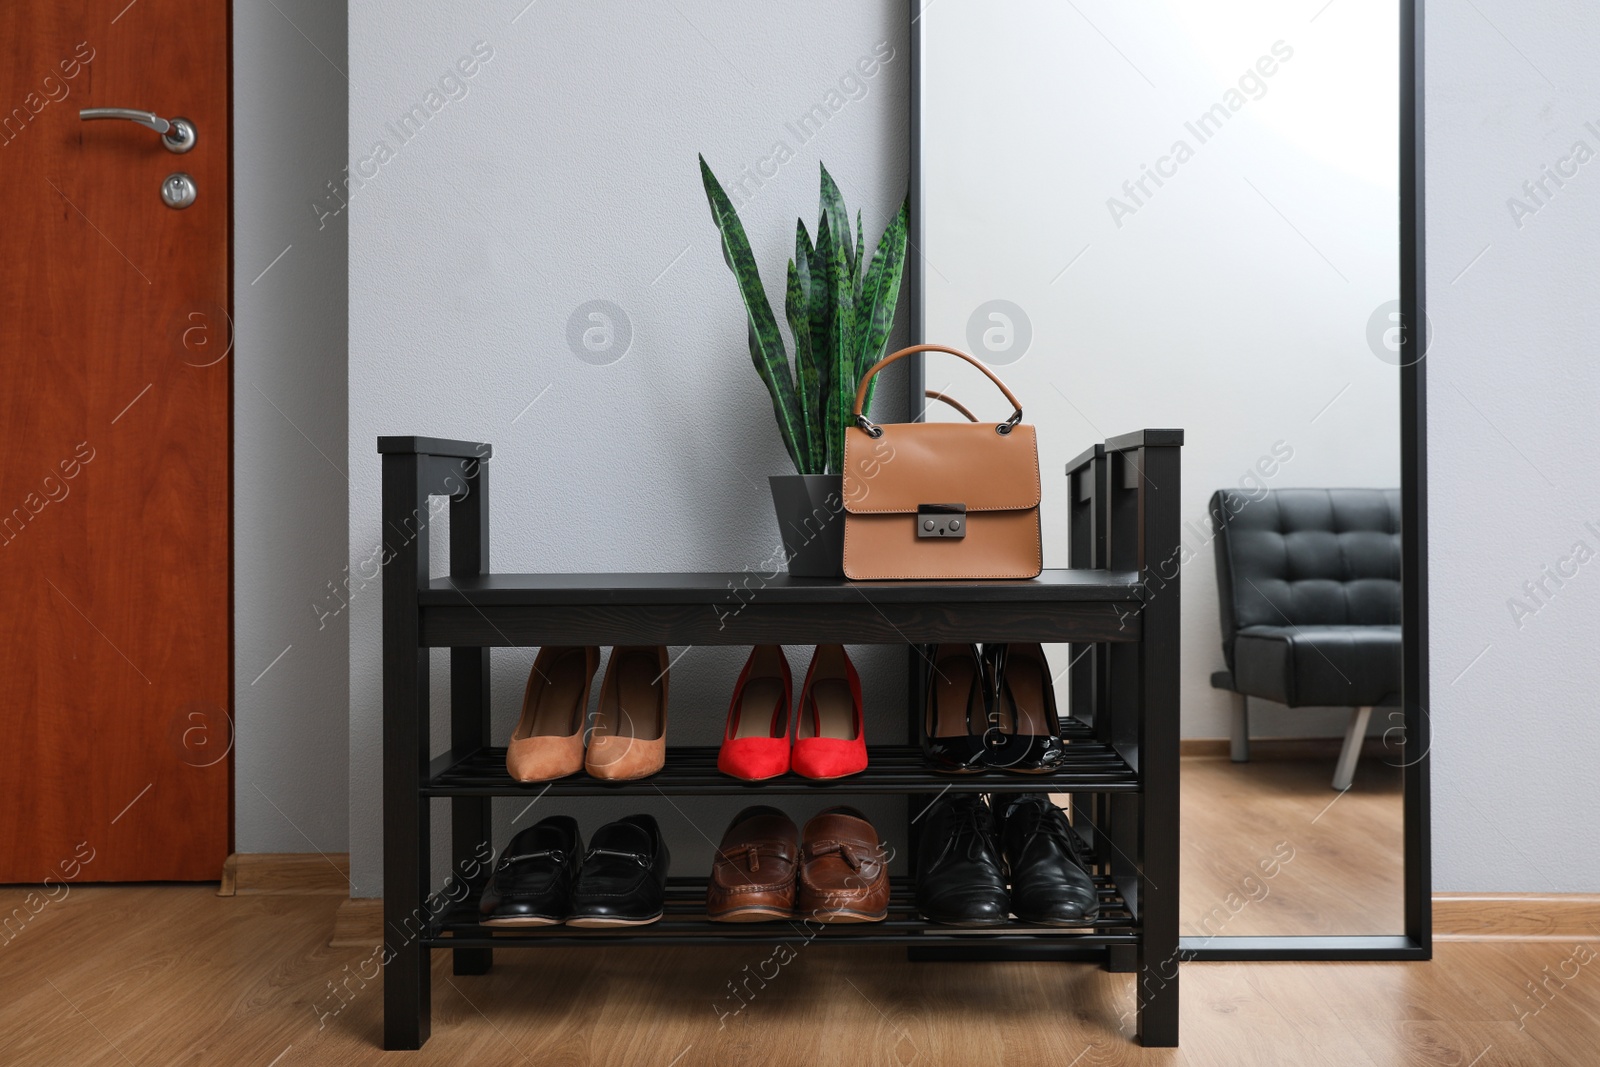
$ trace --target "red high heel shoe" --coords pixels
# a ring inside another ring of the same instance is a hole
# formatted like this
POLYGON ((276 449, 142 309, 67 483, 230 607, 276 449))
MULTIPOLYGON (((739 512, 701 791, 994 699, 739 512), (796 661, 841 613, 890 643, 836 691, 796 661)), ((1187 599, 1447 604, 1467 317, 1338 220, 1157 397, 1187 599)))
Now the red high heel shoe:
POLYGON ((717 766, 724 773, 737 778, 754 781, 773 778, 790 770, 789 710, 791 705, 792 677, 786 656, 779 645, 758 645, 753 648, 733 690, 726 723, 724 740, 718 753, 717 766))
POLYGON ((791 757, 792 769, 802 776, 815 779, 835 779, 858 773, 867 768, 868 757, 864 734, 861 686, 858 675, 841 644, 817 645, 806 675, 797 709, 796 736, 791 757))

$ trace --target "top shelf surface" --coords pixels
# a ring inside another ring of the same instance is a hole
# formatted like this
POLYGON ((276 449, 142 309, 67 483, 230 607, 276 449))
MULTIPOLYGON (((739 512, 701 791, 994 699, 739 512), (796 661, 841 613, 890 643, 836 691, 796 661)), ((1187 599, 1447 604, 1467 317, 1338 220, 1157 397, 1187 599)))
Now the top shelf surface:
POLYGON ((774 604, 852 605, 864 602, 888 604, 967 604, 990 603, 1043 604, 1124 602, 1138 599, 1138 578, 1134 572, 1052 569, 1030 580, 853 581, 836 579, 794 578, 782 573, 770 577, 753 570, 726 572, 493 574, 461 578, 437 577, 418 593, 421 606, 455 606, 466 602, 479 607, 539 606, 676 605, 722 604, 737 590, 774 604))
POLYGON ((738 644, 835 642, 845 644, 896 644, 956 641, 1129 642, 1140 639, 1142 595, 1135 574, 1095 570, 1050 570, 1030 580, 852 582, 847 580, 791 578, 785 572, 768 578, 757 572, 574 574, 505 574, 433 579, 419 594, 421 644, 438 647, 534 646, 548 644, 738 644))

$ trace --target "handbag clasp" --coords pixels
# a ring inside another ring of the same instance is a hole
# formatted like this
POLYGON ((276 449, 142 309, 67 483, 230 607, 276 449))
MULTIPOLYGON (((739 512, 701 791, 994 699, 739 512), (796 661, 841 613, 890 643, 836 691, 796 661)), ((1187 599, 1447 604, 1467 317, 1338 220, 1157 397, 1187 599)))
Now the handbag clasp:
POLYGON ((957 539, 964 538, 967 526, 965 505, 960 503, 920 504, 916 516, 916 534, 918 538, 934 538, 957 539))

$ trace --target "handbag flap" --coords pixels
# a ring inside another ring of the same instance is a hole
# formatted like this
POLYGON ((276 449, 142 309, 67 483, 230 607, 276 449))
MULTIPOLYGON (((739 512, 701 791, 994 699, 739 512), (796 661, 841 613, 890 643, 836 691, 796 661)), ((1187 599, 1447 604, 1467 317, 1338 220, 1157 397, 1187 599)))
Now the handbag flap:
POLYGON ((846 428, 843 479, 844 510, 852 514, 914 513, 925 504, 962 504, 969 511, 999 511, 1037 508, 1042 500, 1035 427, 1021 423, 1002 436, 992 423, 930 423, 881 424, 882 436, 875 438, 857 426, 846 428))

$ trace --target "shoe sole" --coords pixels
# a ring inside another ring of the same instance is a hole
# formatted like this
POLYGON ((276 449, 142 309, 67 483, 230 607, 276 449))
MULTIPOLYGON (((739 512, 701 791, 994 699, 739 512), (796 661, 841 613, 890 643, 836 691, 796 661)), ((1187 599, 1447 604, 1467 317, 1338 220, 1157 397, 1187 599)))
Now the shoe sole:
POLYGON ((664 913, 658 913, 653 916, 641 919, 610 917, 576 917, 567 919, 565 924, 572 927, 581 928, 597 928, 628 927, 648 925, 657 922, 662 918, 664 913))
POLYGON ((563 923, 564 919, 545 917, 532 917, 518 916, 514 917, 491 918, 482 920, 481 925, 501 927, 534 927, 558 925, 563 923))
POLYGON ((949 919, 936 917, 925 913, 919 913, 926 921, 946 926, 970 928, 983 928, 1009 925, 1009 918, 973 920, 969 919, 949 919))
POLYGON ((1023 916, 1017 916, 1017 922, 1025 925, 1036 926, 1045 926, 1057 928, 1075 928, 1092 926, 1099 919, 1098 912, 1075 920, 1039 919, 1028 918, 1023 916))
POLYGON ((867 913, 855 911, 838 910, 834 911, 819 911, 806 916, 795 916, 827 924, 866 923, 881 922, 887 918, 887 910, 877 913, 867 913))
POLYGON ((739 923, 789 920, 794 917, 792 911, 773 907, 749 906, 718 913, 708 913, 708 919, 713 922, 739 923))

